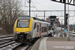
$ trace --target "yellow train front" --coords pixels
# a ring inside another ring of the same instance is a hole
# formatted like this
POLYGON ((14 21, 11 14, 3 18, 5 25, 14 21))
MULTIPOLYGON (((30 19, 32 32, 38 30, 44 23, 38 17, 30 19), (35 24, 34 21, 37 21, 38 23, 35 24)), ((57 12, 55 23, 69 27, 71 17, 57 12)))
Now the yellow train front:
POLYGON ((51 29, 50 30, 51 26, 50 28, 50 23, 42 21, 36 20, 34 18, 30 17, 20 17, 15 21, 14 28, 14 35, 13 33, 14 37, 14 40, 17 42, 24 43, 22 42, 26 43, 31 41, 36 38, 43 36, 48 35, 48 33, 49 33, 51 29))

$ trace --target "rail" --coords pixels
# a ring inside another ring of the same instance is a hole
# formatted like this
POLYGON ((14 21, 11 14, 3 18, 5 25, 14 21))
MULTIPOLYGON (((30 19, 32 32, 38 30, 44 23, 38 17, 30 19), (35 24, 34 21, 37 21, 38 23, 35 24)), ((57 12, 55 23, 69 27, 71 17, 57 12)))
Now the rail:
POLYGON ((13 36, 7 36, 5 37, 0 37, 0 48, 1 50, 6 49, 8 50, 10 47, 11 50, 21 44, 19 43, 15 43, 17 42, 13 41, 13 36))

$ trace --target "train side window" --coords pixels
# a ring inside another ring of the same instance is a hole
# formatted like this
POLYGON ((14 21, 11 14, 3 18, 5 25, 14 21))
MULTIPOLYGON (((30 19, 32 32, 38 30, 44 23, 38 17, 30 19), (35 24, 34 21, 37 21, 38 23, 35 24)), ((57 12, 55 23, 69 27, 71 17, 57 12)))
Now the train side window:
POLYGON ((42 32, 47 32, 47 27, 42 27, 42 32))
POLYGON ((42 34, 44 32, 44 28, 42 26, 42 34))
POLYGON ((39 32, 39 25, 37 25, 37 32, 39 32))
POLYGON ((34 25, 34 30, 36 27, 36 22, 34 25))
POLYGON ((45 32, 47 32, 47 27, 45 27, 45 32))
POLYGON ((49 25, 48 30, 50 30, 50 26, 49 25))

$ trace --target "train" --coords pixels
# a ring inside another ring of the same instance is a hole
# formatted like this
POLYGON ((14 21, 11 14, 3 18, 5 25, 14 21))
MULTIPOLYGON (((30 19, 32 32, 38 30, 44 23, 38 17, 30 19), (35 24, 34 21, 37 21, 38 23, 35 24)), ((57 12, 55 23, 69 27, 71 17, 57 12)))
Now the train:
POLYGON ((24 17, 20 17, 16 19, 13 30, 14 33, 13 34, 14 39, 16 42, 25 43, 26 43, 33 40, 37 38, 43 37, 49 35, 50 31, 52 26, 50 26, 50 23, 46 21, 44 21, 34 17, 22 16, 24 17))

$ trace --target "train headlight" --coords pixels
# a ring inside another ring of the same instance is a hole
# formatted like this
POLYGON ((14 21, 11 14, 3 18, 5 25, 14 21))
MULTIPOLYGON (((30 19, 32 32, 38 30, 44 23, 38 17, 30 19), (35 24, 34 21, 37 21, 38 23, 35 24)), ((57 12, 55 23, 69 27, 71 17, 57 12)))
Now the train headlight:
POLYGON ((17 34, 19 34, 19 32, 14 32, 17 34))
POLYGON ((26 32, 26 34, 30 33, 31 32, 26 32))
POLYGON ((29 33, 28 31, 27 33, 29 33))
POLYGON ((18 34, 19 34, 19 32, 15 32, 18 34))

